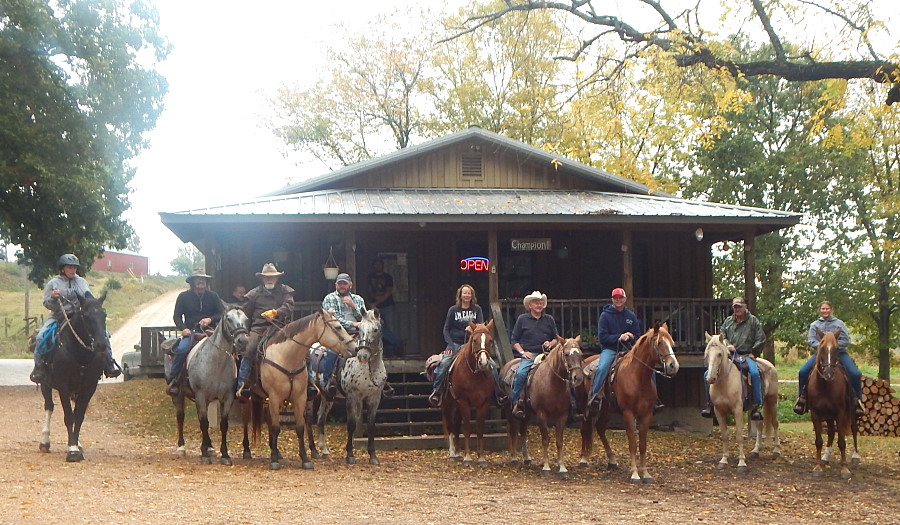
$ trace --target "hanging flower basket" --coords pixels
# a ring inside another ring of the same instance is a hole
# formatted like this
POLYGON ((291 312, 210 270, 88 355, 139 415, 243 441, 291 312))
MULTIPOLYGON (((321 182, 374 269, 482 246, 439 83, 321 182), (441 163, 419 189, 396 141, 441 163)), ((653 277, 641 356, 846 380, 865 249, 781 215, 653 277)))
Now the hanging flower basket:
POLYGON ((323 270, 325 278, 329 280, 336 280, 339 272, 339 268, 333 256, 333 250, 330 246, 329 251, 329 257, 323 266, 323 270))

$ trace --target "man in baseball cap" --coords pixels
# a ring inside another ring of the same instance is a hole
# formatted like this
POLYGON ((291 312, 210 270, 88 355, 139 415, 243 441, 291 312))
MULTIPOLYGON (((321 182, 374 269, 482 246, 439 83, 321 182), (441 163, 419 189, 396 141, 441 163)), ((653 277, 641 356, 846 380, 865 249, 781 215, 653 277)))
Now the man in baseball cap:
POLYGON ((590 411, 599 411, 602 400, 604 396, 603 385, 619 349, 628 349, 642 333, 642 325, 634 313, 625 306, 627 297, 624 288, 619 287, 612 289, 611 296, 612 304, 606 305, 602 311, 598 321, 598 338, 601 345, 601 352, 593 379, 592 388, 588 400, 588 406, 590 411))

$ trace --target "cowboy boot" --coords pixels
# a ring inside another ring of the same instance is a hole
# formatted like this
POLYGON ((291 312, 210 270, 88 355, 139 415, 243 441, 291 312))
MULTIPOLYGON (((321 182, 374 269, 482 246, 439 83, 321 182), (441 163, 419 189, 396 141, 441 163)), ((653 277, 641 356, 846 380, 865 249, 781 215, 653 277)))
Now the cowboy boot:
POLYGON ((108 357, 105 364, 103 372, 106 378, 113 378, 117 377, 122 373, 121 369, 114 359, 110 357, 108 357))
POLYGON ((432 392, 428 398, 429 404, 434 407, 440 406, 444 392, 444 388, 445 382, 441 380, 441 382, 432 392))
POLYGON ((863 405, 861 400, 857 399, 855 404, 854 402, 854 407, 855 417, 860 418, 858 417, 862 417, 866 415, 866 411, 864 405, 863 405))
POLYGON ((512 411, 513 416, 519 419, 525 419, 525 403, 524 396, 518 400, 513 406, 512 411))
POLYGON ((713 411, 713 406, 711 402, 707 402, 706 406, 701 411, 700 415, 705 418, 710 419, 712 419, 714 414, 713 411))
POLYGON ((763 417, 759 411, 759 405, 753 404, 749 410, 749 417, 751 421, 762 421, 763 417))
POLYGON ((665 406, 661 401, 659 398, 657 398, 654 405, 653 410, 653 414, 658 413, 661 409, 665 408, 665 406))
POLYGON ((807 411, 807 403, 806 394, 805 390, 801 392, 793 408, 794 412, 799 415, 805 414, 807 411))
POLYGON ((243 403, 249 401, 251 394, 251 389, 250 385, 246 382, 241 382, 239 386, 237 387, 235 395, 238 400, 243 403))
POLYGON ((393 387, 387 382, 384 383, 382 390, 382 396, 385 398, 389 398, 393 397, 395 392, 393 387))

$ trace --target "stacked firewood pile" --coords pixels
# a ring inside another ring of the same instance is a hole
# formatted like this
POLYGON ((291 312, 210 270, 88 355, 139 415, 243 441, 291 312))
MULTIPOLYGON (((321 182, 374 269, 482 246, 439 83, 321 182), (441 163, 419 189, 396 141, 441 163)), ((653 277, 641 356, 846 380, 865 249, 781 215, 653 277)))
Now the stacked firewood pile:
POLYGON ((887 381, 863 376, 862 381, 862 400, 867 414, 859 419, 859 434, 864 435, 874 435, 895 437, 900 436, 900 399, 891 395, 894 391, 887 381))

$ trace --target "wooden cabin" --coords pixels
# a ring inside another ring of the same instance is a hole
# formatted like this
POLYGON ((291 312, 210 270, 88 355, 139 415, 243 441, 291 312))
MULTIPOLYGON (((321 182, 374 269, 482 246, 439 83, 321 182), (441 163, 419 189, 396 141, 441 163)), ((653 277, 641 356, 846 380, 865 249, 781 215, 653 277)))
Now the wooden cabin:
POLYGON ((752 308, 755 304, 753 273, 755 236, 799 223, 800 215, 778 211, 680 199, 629 180, 479 128, 474 127, 273 191, 267 195, 227 205, 160 214, 164 224, 185 242, 191 242, 204 253, 215 290, 226 294, 237 284, 256 286, 255 273, 268 261, 286 273, 281 280, 295 288, 298 314, 316 308, 335 285, 322 271, 331 261, 354 278, 354 292, 367 297, 366 278, 377 258, 395 280, 396 330, 403 342, 402 355, 388 364, 393 371, 419 371, 425 358, 443 348, 442 326, 459 284, 472 283, 487 316, 495 318, 503 359, 511 357, 507 334, 522 308, 522 298, 535 289, 545 293, 563 336, 596 334, 597 318, 615 286, 628 291, 629 305, 647 325, 658 319, 670 322, 684 370, 675 381, 659 387, 668 406, 697 406, 702 400, 698 367, 704 345, 703 331, 715 332, 728 311, 729 299, 712 297, 711 245, 723 241, 744 241, 745 294, 752 308))

